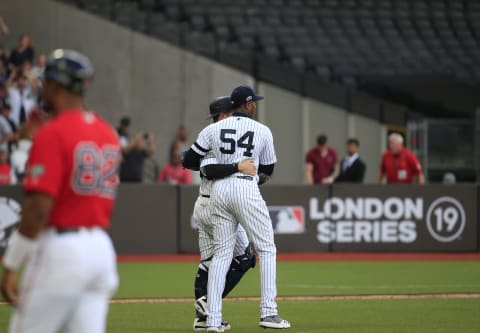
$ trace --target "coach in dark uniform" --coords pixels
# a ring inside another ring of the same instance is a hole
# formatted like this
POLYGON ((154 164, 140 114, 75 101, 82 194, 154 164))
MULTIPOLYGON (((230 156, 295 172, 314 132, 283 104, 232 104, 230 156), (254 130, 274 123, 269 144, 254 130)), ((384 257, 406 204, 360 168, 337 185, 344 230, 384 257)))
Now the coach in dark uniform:
POLYGON ((340 166, 340 173, 334 182, 355 182, 359 183, 363 182, 364 177, 366 169, 366 165, 360 158, 358 153, 359 149, 359 140, 354 138, 347 139, 347 156, 341 161, 340 166))

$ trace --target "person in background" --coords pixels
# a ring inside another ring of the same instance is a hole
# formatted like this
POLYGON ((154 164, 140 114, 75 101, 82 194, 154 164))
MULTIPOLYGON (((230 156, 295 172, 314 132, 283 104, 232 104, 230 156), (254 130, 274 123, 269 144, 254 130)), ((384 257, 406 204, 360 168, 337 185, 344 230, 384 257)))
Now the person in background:
POLYGON ((165 182, 171 184, 178 184, 187 185, 192 183, 192 174, 190 170, 186 169, 182 166, 181 159, 181 154, 178 150, 177 152, 173 153, 172 159, 169 163, 164 166, 159 175, 158 180, 160 182, 165 182))
POLYGON ((31 71, 30 76, 34 79, 40 79, 42 76, 44 72, 46 64, 47 58, 45 54, 40 54, 37 58, 36 64, 31 68, 31 71))
POLYGON ((358 153, 360 144, 358 139, 354 138, 347 139, 347 154, 345 158, 341 161, 340 166, 340 172, 338 176, 335 180, 335 182, 352 182, 359 183, 363 182, 364 177, 366 169, 366 166, 362 159, 361 160, 358 153))
POLYGON ((28 78, 24 73, 13 70, 7 83, 8 92, 8 96, 12 112, 10 117, 17 127, 26 121, 31 110, 37 106, 37 94, 36 86, 32 85, 28 80, 28 78))
POLYGON ((307 184, 331 184, 339 173, 339 168, 337 154, 335 150, 328 145, 328 140, 327 136, 322 134, 317 137, 317 146, 308 151, 305 161, 305 180, 307 184))
POLYGON ((445 174, 444 172, 442 183, 445 185, 452 185, 456 184, 456 177, 454 173, 452 172, 446 172, 445 174))
POLYGON ((6 149, 6 151, 11 151, 11 145, 15 143, 16 137, 16 127, 9 118, 10 110, 10 106, 6 100, 0 102, 0 149, 6 149))
POLYGON ((145 159, 153 155, 155 151, 155 146, 153 136, 147 133, 138 133, 126 147, 122 149, 123 156, 123 160, 120 167, 120 180, 123 182, 143 182, 143 168, 145 159))
POLYGON ((8 162, 9 157, 7 148, 6 148, 2 145, 0 148, 0 185, 6 185, 15 184, 16 182, 12 169, 9 163, 8 162))
POLYGON ((403 136, 398 133, 391 133, 388 141, 389 149, 383 153, 379 174, 378 182, 383 183, 386 179, 386 183, 391 184, 408 184, 413 183, 415 178, 418 184, 425 184, 425 178, 421 166, 415 155, 403 145, 404 141, 403 136))
POLYGON ((180 125, 174 137, 170 146, 169 155, 169 160, 172 160, 174 153, 178 152, 182 153, 190 148, 187 142, 188 138, 189 135, 188 130, 184 125, 180 125))
POLYGON ((123 149, 127 147, 128 146, 129 138, 129 130, 131 122, 130 118, 126 116, 125 116, 120 119, 119 125, 117 128, 117 132, 119 136, 121 148, 123 149))
POLYGON ((25 167, 28 160, 30 149, 32 145, 32 140, 27 128, 26 123, 20 127, 19 132, 19 140, 17 144, 17 148, 12 152, 10 157, 11 167, 16 179, 18 183, 22 183, 25 176, 25 167))
POLYGON ((28 34, 24 34, 20 37, 18 47, 12 51, 10 55, 9 61, 9 65, 10 69, 20 69, 22 65, 26 62, 30 62, 32 64, 34 61, 34 56, 35 54, 34 49, 31 44, 32 44, 31 38, 28 34))

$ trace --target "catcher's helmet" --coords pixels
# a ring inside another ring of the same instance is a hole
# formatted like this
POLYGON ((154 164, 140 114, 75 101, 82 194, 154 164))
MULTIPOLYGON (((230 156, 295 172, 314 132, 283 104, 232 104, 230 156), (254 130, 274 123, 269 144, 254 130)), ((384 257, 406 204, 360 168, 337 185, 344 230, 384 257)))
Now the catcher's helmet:
POLYGON ((221 96, 223 97, 218 97, 216 100, 211 103, 209 107, 210 111, 210 118, 213 118, 217 116, 221 113, 227 113, 231 111, 232 109, 232 102, 230 96, 221 96))
POLYGON ((60 49, 56 49, 51 53, 47 59, 46 67, 44 73, 44 79, 55 81, 65 88, 77 94, 83 94, 89 81, 93 78, 94 69, 89 59, 81 53, 72 50, 60 49))

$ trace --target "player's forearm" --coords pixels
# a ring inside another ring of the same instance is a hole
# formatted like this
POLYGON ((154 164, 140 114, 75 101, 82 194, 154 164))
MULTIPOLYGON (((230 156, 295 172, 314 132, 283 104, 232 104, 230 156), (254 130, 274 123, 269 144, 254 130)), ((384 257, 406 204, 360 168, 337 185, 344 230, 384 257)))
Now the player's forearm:
POLYGON ((47 194, 39 193, 32 193, 27 195, 22 211, 22 217, 18 231, 24 236, 31 239, 35 239, 46 224, 52 208, 53 206, 53 198, 47 194))
POLYGON ((204 174, 206 178, 210 180, 217 179, 221 179, 229 176, 239 171, 237 162, 233 164, 213 164, 207 165, 201 168, 202 173, 204 174))

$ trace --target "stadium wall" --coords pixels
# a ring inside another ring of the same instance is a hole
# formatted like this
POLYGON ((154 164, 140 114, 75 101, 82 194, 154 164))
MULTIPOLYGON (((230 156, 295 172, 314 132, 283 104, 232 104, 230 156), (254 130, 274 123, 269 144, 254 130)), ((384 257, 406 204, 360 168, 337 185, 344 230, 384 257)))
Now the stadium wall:
POLYGON ((259 119, 271 127, 275 137, 279 161, 276 175, 271 182, 275 184, 299 184, 303 182, 303 167, 304 153, 315 144, 315 137, 322 132, 327 134, 332 145, 342 158, 345 150, 345 141, 348 136, 357 136, 361 142, 361 155, 367 163, 366 183, 375 183, 381 151, 385 144, 386 125, 393 124, 402 126, 405 122, 405 110, 399 114, 390 112, 399 109, 366 95, 312 80, 304 81, 305 92, 293 92, 264 81, 256 82, 251 75, 186 51, 172 45, 133 31, 67 5, 50 0, 5 0, 0 3, 1 12, 13 32, 4 42, 12 47, 21 32, 31 33, 38 53, 47 52, 56 47, 75 48, 89 55, 95 64, 97 74, 88 97, 88 106, 98 111, 114 124, 124 115, 132 116, 134 131, 148 131, 155 134, 158 150, 155 158, 162 164, 166 162, 168 145, 178 126, 183 123, 192 131, 191 140, 206 124, 207 105, 216 96, 228 94, 233 87, 240 84, 254 85, 267 99, 259 105, 259 119))
MULTIPOLYGON (((268 205, 278 251, 303 253, 318 252, 479 252, 480 213, 478 204, 480 193, 480 185, 439 185, 413 186, 351 185, 346 184, 329 186, 275 185, 261 186, 261 191, 268 205)), ((118 253, 122 255, 198 253, 198 237, 196 221, 192 217, 194 203, 198 195, 198 186, 132 185, 121 184, 114 212, 110 233, 118 253)), ((23 192, 20 186, 1 186, 0 191, 0 254, 20 218, 20 204, 23 200, 23 192)))

